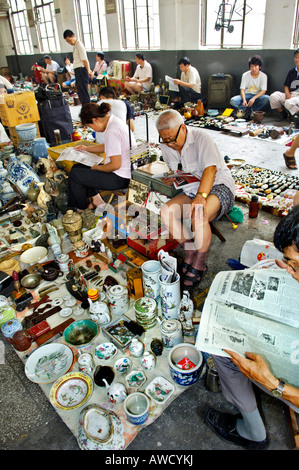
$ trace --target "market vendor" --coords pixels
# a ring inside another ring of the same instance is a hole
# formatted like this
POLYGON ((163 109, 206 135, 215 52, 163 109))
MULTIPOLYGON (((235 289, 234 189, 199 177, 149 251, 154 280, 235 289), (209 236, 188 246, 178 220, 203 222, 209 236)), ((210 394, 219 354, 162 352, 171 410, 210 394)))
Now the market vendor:
POLYGON ((201 281, 206 270, 206 259, 211 240, 211 230, 209 222, 220 218, 231 210, 234 204, 235 192, 235 183, 216 145, 207 133, 200 129, 186 126, 180 113, 174 110, 166 110, 161 113, 156 121, 163 158, 171 170, 181 169, 185 172, 196 174, 200 180, 183 186, 183 193, 176 196, 161 207, 161 217, 169 232, 182 246, 186 254, 182 268, 183 284, 184 289, 191 289, 196 287, 201 281), (183 219, 187 217, 191 220, 192 234, 183 219))
MULTIPOLYGON (((102 103, 100 106, 95 103, 87 103, 82 108, 80 116, 83 125, 89 127, 97 133, 104 133, 105 137, 105 144, 99 144, 91 147, 82 145, 76 147, 77 150, 84 150, 95 153, 105 153, 106 157, 104 164, 97 164, 90 167, 83 164, 75 164, 71 169, 68 180, 68 203, 69 207, 76 208, 83 211, 86 207, 93 209, 102 204, 102 199, 98 193, 104 190, 119 190, 127 188, 129 184, 131 176, 130 147, 130 142, 128 128, 127 124, 114 115, 110 115, 111 107, 109 103, 102 103), (88 198, 92 199, 88 206, 88 198)), ((131 132, 131 144, 135 146, 135 139, 131 132)))

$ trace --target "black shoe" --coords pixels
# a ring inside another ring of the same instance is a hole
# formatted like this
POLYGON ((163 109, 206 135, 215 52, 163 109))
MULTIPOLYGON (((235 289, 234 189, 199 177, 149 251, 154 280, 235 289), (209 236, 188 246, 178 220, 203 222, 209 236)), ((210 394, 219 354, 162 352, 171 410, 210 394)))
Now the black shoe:
POLYGON ((279 122, 286 120, 288 116, 288 114, 284 109, 281 113, 279 110, 279 115, 277 119, 274 121, 279 122))
POLYGON ((241 437, 238 433, 236 429, 237 419, 242 418, 241 414, 235 414, 223 413, 212 408, 210 408, 207 413, 206 418, 207 422, 216 433, 219 437, 235 445, 237 445, 249 450, 262 450, 268 448, 269 442, 267 438, 262 441, 254 441, 241 437))

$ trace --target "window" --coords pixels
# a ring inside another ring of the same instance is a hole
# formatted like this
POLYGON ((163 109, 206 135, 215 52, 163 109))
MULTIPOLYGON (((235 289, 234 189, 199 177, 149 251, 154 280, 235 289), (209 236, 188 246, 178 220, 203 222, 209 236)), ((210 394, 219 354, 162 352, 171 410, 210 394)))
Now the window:
POLYGON ((37 33, 39 39, 40 47, 41 52, 46 53, 55 52, 59 51, 60 47, 59 42, 55 17, 54 1, 44 0, 33 0, 33 6, 35 14, 35 22, 37 33))
POLYGON ((25 4, 25 0, 10 0, 10 14, 13 32, 18 55, 19 54, 33 54, 33 49, 31 39, 29 32, 27 13, 25 4))
POLYGON ((299 2, 298 0, 297 5, 296 11, 295 24, 293 39, 293 42, 294 48, 298 48, 299 46, 299 2))
POLYGON ((122 42, 123 49, 140 50, 159 49, 160 45, 159 12, 159 0, 119 0, 119 14, 121 26, 122 42))
POLYGON ((266 4, 266 0, 228 0, 202 0, 202 45, 210 47, 230 48, 262 47, 263 43, 263 38, 266 4))
POLYGON ((102 0, 78 0, 77 4, 78 8, 78 16, 81 32, 82 41, 86 49, 92 51, 108 50, 108 38, 106 21, 105 2, 102 0))

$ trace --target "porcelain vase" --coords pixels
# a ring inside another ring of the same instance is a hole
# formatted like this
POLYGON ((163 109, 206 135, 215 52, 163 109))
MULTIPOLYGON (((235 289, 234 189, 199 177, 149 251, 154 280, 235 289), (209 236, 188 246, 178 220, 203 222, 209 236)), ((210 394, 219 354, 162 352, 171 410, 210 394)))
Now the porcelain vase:
POLYGON ((15 184, 22 193, 26 196, 29 188, 29 184, 33 182, 40 183, 40 179, 34 171, 31 166, 26 163, 21 161, 16 155, 12 154, 10 157, 7 168, 7 178, 11 183, 15 184))
POLYGON ((48 207, 47 205, 52 199, 49 193, 46 192, 44 188, 45 183, 44 182, 40 182, 36 185, 39 187, 40 191, 37 198, 37 203, 40 208, 46 211, 48 211, 48 207))
POLYGON ((34 139, 33 143, 33 147, 32 154, 34 160, 38 162, 39 158, 47 158, 48 156, 48 150, 49 146, 45 138, 43 137, 38 138, 34 139))
POLYGON ((155 355, 151 352, 145 352, 142 357, 141 359, 141 363, 142 367, 146 370, 153 370, 156 364, 156 360, 155 355))

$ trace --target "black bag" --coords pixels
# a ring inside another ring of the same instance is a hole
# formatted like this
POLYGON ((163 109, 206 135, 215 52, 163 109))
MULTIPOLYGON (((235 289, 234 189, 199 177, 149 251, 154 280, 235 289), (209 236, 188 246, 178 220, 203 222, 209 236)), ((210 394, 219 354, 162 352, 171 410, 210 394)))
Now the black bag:
POLYGON ((51 100, 60 99, 64 96, 62 92, 59 84, 52 84, 54 85, 49 85, 45 88, 41 86, 38 87, 35 93, 35 97, 38 102, 43 102, 47 100, 51 100))
POLYGON ((40 131, 42 136, 45 137, 50 146, 57 146, 54 134, 54 130, 59 129, 62 141, 71 141, 71 137, 73 132, 73 124, 68 102, 63 98, 57 98, 39 102, 38 105, 41 121, 40 131))

